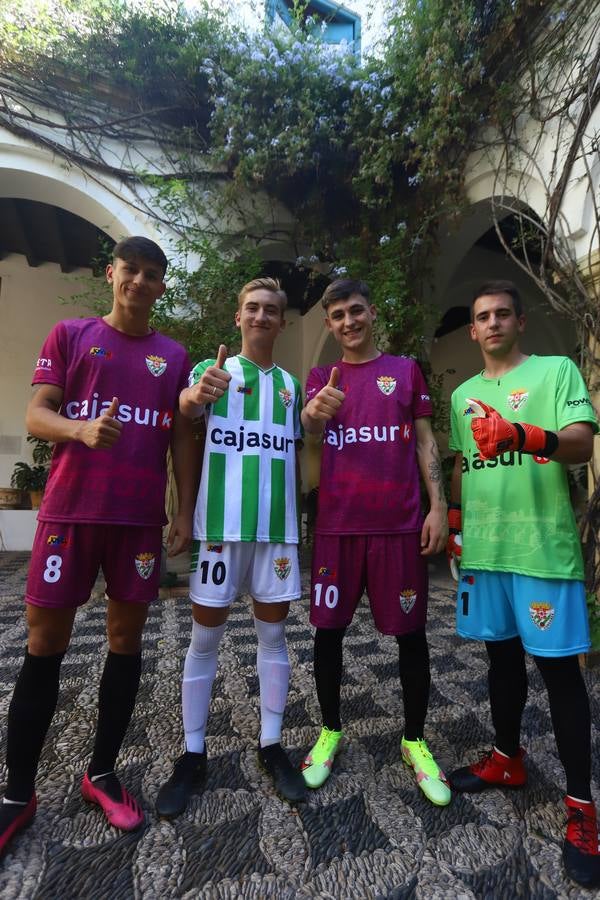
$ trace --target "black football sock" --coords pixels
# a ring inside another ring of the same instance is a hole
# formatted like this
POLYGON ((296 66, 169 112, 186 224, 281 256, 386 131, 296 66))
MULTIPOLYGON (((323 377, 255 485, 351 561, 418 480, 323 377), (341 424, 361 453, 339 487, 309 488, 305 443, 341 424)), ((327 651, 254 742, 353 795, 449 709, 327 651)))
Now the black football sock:
POLYGON ((579 664, 578 656, 573 656, 555 658, 534 656, 533 658, 543 678, 548 692, 551 716, 558 752, 565 771, 567 784, 567 794, 582 800, 591 800, 591 719, 588 695, 579 664))
POLYGON ((8 775, 5 797, 14 801, 28 802, 33 794, 38 765, 44 742, 55 711, 59 688, 60 668, 64 653, 47 656, 33 656, 26 650, 24 661, 16 682, 8 714, 7 745, 6 760, 8 775))
POLYGON ((98 723, 93 753, 87 775, 116 801, 121 799, 120 785, 114 771, 117 757, 133 712, 141 675, 141 652, 134 654, 118 654, 109 650, 100 684, 98 711, 98 723))
POLYGON ((429 653, 425 630, 421 628, 419 631, 404 635, 396 636, 399 650, 399 672, 403 693, 404 715, 404 739, 410 741, 415 741, 424 737, 424 727, 428 707, 431 678, 430 674, 429 653))
POLYGON ((495 731, 495 745, 498 750, 510 757, 515 757, 519 753, 521 720, 527 697, 527 677, 524 652, 521 639, 517 637, 511 639, 496 641, 485 641, 489 659, 488 684, 492 720, 495 731))
POLYGON ((317 628, 315 635, 314 648, 314 673, 318 700, 320 705, 323 723, 326 728, 336 731, 341 730, 340 709, 340 697, 343 663, 343 652, 342 643, 346 629, 327 629, 317 628))

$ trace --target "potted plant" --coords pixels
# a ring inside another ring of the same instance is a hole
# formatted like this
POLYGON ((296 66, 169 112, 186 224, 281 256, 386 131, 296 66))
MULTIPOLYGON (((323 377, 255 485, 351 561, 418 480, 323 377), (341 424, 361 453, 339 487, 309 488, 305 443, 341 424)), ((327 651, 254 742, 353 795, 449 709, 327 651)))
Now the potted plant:
POLYGON ((52 451, 52 447, 48 441, 28 435, 27 442, 33 445, 32 454, 34 465, 32 466, 23 461, 16 462, 11 478, 11 486, 21 491, 30 493, 31 509, 39 509, 49 470, 49 463, 52 451))

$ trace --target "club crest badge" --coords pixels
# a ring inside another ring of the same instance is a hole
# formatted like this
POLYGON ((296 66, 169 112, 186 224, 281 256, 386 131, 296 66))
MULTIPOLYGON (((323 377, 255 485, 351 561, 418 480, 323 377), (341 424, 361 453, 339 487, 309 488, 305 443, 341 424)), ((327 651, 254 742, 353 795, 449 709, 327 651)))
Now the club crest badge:
POLYGON ((510 392, 507 397, 508 406, 515 412, 521 409, 526 403, 529 396, 529 392, 522 389, 518 389, 510 392))
POLYGON ((273 565, 276 576, 281 580, 285 580, 289 575, 291 571, 291 560, 286 557, 274 558, 273 565))
POLYGON ((417 593, 412 589, 407 589, 400 592, 399 599, 402 610, 405 614, 409 614, 414 606, 417 598, 417 593))
POLYGON ((289 389, 285 388, 279 390, 278 393, 282 403, 283 403, 284 407, 289 408, 292 403, 292 395, 289 389))
POLYGON ((158 377, 164 373, 167 367, 167 361, 162 357, 154 355, 150 355, 145 357, 146 364, 149 371, 153 376, 158 377))
POLYGON ((396 387, 396 379, 390 376, 377 376, 377 385, 380 390, 384 395, 389 396, 395 391, 396 387))
POLYGON ((149 579, 153 572, 155 564, 155 555, 151 553, 141 553, 135 556, 135 564, 138 574, 145 580, 149 579))
POLYGON ((555 613, 554 607, 551 604, 543 602, 532 602, 529 608, 530 616, 533 622, 540 630, 544 631, 549 628, 553 620, 555 613))

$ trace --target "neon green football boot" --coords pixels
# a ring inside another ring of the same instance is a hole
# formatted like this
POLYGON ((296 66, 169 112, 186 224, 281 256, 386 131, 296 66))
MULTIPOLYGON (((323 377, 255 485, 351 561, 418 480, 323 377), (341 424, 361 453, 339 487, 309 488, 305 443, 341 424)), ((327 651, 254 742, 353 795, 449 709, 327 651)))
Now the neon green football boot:
POLYGON ((323 727, 317 741, 302 763, 302 775, 307 786, 311 788, 318 788, 325 782, 331 773, 334 758, 339 749, 343 734, 343 731, 334 731, 323 727))
POLYGON ((419 788, 432 803, 439 806, 445 806, 449 804, 451 799, 451 791, 446 777, 435 761, 424 740, 408 741, 402 738, 401 745, 401 751, 403 762, 414 770, 419 788))

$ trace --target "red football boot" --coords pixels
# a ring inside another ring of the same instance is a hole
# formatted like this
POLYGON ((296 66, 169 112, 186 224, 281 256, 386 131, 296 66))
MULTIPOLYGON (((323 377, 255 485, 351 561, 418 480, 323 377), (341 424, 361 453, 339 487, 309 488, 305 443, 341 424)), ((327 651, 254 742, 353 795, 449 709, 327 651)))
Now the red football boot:
POLYGON ((595 805, 591 803, 583 803, 568 796, 565 799, 568 815, 566 834, 563 846, 563 862, 568 876, 576 882, 586 887, 595 887, 600 886, 600 857, 598 835, 598 829, 595 805))
POLYGON ((520 788, 526 783, 527 773, 524 764, 525 750, 521 748, 516 756, 508 757, 498 752, 495 747, 491 749, 476 763, 460 768, 449 774, 448 779, 451 787, 454 791, 471 793, 479 792, 492 787, 520 788))
POLYGON ((35 792, 27 804, 0 804, 0 858, 4 855, 12 839, 32 822, 36 812, 37 804, 35 792))

